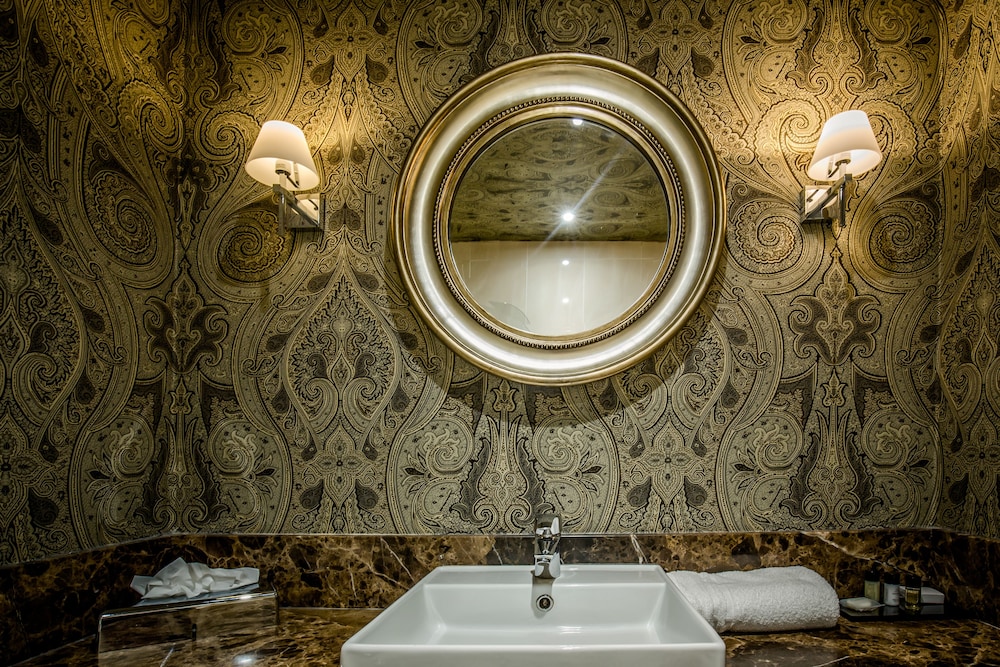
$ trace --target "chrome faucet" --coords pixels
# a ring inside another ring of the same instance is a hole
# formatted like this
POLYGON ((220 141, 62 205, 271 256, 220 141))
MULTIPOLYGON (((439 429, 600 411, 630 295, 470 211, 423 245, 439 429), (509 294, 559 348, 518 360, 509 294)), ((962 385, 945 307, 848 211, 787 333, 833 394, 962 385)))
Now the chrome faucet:
POLYGON ((541 514, 536 517, 535 526, 534 568, 533 572, 534 578, 549 579, 554 579, 560 575, 561 561, 558 546, 561 534, 560 527, 560 518, 554 514, 541 514))

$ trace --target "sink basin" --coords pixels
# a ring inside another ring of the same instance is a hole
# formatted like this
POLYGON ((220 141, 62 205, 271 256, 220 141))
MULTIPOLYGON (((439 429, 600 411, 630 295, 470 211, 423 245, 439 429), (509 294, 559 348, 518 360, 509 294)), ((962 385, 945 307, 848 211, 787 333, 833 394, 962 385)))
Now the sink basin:
POLYGON ((445 566, 435 569, 344 644, 341 656, 342 667, 604 667, 615 664, 642 667, 673 665, 716 667, 725 664, 725 645, 721 638, 691 606, 659 566, 620 564, 563 564, 560 576, 554 580, 534 580, 531 566, 445 566), (551 607, 541 610, 535 600, 544 595, 551 596, 551 607))

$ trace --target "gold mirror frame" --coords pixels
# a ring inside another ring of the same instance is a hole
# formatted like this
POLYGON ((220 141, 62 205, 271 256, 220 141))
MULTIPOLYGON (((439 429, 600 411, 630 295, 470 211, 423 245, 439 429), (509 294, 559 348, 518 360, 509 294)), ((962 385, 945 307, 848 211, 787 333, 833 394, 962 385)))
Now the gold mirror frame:
POLYGON ((722 177, 708 138, 684 104, 656 80, 621 62, 594 55, 556 53, 524 58, 487 72, 459 90, 432 115, 416 139, 402 171, 393 210, 395 248, 404 285, 422 318, 454 351, 477 366, 504 378, 536 385, 557 385, 587 382, 612 375, 646 357, 673 336, 696 309, 708 287, 722 251, 725 226, 725 204, 722 177), (554 340, 532 336, 491 319, 462 286, 448 252, 447 217, 463 166, 471 163, 485 136, 494 136, 540 115, 575 113, 601 120, 634 140, 663 179, 670 210, 669 246, 657 279, 640 302, 605 327, 554 340))

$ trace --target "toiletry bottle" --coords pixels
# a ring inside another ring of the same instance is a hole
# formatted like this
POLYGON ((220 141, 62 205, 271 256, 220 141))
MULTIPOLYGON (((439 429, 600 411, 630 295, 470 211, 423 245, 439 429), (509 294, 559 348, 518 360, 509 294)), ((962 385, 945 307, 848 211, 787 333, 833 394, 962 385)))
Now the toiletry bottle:
POLYGON ((920 576, 908 574, 903 577, 903 584, 900 589, 900 599, 902 608, 908 612, 919 612, 921 608, 921 591, 922 581, 920 576))
POLYGON ((881 600, 881 585, 880 574, 877 568, 873 566, 864 576, 864 587, 863 592, 864 596, 877 602, 881 600))
POLYGON ((894 607, 898 606, 900 601, 899 590, 899 576, 897 572, 888 569, 883 576, 882 597, 882 602, 887 606, 894 607))

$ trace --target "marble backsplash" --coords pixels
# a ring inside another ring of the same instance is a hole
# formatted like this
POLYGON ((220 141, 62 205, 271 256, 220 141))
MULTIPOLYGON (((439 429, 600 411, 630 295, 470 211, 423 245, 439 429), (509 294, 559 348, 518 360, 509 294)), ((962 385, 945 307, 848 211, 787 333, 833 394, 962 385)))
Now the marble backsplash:
MULTIPOLYGON (((0 568, 0 644, 8 647, 6 659, 14 662, 95 633, 99 614, 106 609, 134 605, 138 596, 128 588, 133 574, 151 574, 178 556, 215 567, 259 566, 262 580, 276 589, 281 607, 383 608, 435 567, 447 564, 523 564, 531 561, 532 539, 522 535, 193 535, 166 536, 50 559, 0 568)), ((1000 618, 994 569, 1000 554, 1000 542, 936 529, 895 529, 863 531, 736 533, 706 533, 570 536, 561 542, 565 562, 653 562, 669 570, 687 569, 714 571, 790 565, 810 566, 828 579, 842 597, 860 595, 862 575, 874 562, 905 572, 920 573, 928 583, 946 592, 948 605, 992 623, 1000 618)))

